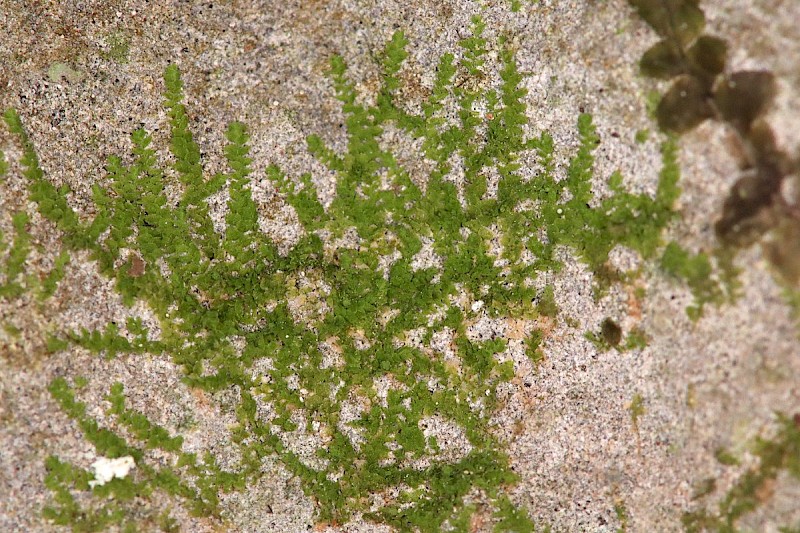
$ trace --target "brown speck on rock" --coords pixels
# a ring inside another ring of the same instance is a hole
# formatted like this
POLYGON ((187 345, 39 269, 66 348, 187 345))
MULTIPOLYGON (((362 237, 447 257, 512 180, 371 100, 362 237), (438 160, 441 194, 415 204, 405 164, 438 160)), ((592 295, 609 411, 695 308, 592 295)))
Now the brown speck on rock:
POLYGON ((129 261, 128 274, 132 277, 137 278, 143 275, 145 271, 146 267, 146 263, 139 255, 134 253, 135 254, 131 254, 129 261))

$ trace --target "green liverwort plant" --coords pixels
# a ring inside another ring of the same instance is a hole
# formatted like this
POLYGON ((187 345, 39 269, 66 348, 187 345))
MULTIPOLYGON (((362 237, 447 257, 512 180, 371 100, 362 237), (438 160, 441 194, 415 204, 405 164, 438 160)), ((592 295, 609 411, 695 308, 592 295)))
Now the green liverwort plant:
MULTIPOLYGON (((160 319, 161 335, 153 339, 138 319, 100 331, 63 332, 62 339, 110 357, 133 353, 165 354, 183 368, 185 385, 210 391, 235 391, 238 424, 231 433, 242 460, 234 472, 220 470, 211 454, 201 458, 183 451, 181 439, 126 407, 121 384, 111 387, 109 416, 129 440, 98 426, 65 378, 54 381, 50 391, 99 451, 109 457, 132 456, 138 465, 129 478, 91 489, 98 497, 118 489, 124 496, 90 510, 79 508, 71 493, 88 490, 86 473, 53 457, 48 463, 54 500, 46 516, 87 531, 130 520, 122 510, 126 497, 162 491, 185 502, 198 514, 220 516, 218 493, 241 490, 258 480, 263 458, 277 457, 316 502, 319 520, 341 524, 357 514, 403 531, 466 527, 476 506, 463 503, 468 495, 481 495, 494 506, 497 531, 532 531, 526 511, 514 505, 505 490, 516 478, 489 422, 499 403, 496 389, 519 371, 504 353, 510 342, 503 338, 476 339, 468 332, 467 321, 483 313, 495 318, 534 319, 541 314, 558 315, 552 288, 537 292, 533 280, 542 273, 559 270, 556 247, 568 247, 593 270, 604 267, 609 251, 620 243, 651 257, 678 193, 674 147, 668 143, 655 197, 625 192, 619 173, 610 177, 611 196, 599 199, 592 194, 593 152, 600 142, 589 114, 578 116, 579 146, 563 176, 555 170, 553 139, 546 133, 526 138, 526 92, 511 49, 502 42, 496 86, 485 81, 492 76, 482 22, 475 18, 472 36, 464 41, 460 53, 441 57, 432 91, 419 114, 411 113, 396 100, 407 40, 396 32, 382 56, 382 84, 374 104, 362 104, 340 56, 331 61, 331 79, 346 116, 347 149, 340 154, 315 135, 308 138, 308 150, 337 175, 335 196, 327 207, 321 203, 309 174, 292 179, 274 165, 266 171, 296 213, 305 233, 285 255, 259 230, 257 209, 249 188, 251 167, 246 126, 234 121, 226 131, 228 172, 208 177, 191 132, 178 69, 171 65, 164 74, 173 174, 158 166, 147 131, 133 132, 131 164, 115 156, 109 160, 107 182, 93 189, 97 216, 82 223, 39 168, 35 152, 15 112, 9 110, 5 119, 25 149, 23 163, 38 210, 61 229, 66 250, 87 250, 127 303, 143 300, 160 319), (420 156, 432 162, 429 173, 416 182, 382 138, 389 126, 421 141, 420 156), (214 231, 206 199, 226 186, 230 193, 224 231, 214 231), (148 466, 143 449, 158 448, 173 460, 170 466, 148 466), (452 444, 437 438, 436 426, 455 427, 461 439, 452 444), (450 336, 453 354, 447 355, 432 347, 433 335, 450 336), (313 434, 313 454, 300 453, 291 443, 313 434), (528 151, 535 155, 539 169, 523 169, 519 158, 528 151), (414 261, 425 246, 437 260, 427 267, 414 261), (165 182, 183 192, 176 204, 166 201, 165 182), (493 232, 501 234, 502 251, 489 251, 493 232), (341 236, 348 245, 330 246, 341 236)), ((526 343, 533 359, 540 359, 541 331, 526 343)), ((157 515, 153 523, 171 523, 168 515, 157 515)))
POLYGON ((797 161, 779 145, 766 116, 779 91, 774 73, 765 70, 731 71, 728 64, 728 41, 705 33, 706 19, 699 0, 627 0, 646 24, 661 38, 642 55, 639 65, 642 75, 671 82, 670 88, 661 96, 654 92, 649 106, 661 129, 679 134, 687 133, 709 119, 723 125, 733 134, 731 144, 740 172, 723 204, 721 212, 714 224, 718 245, 713 252, 714 262, 704 252, 692 256, 675 245, 668 248, 663 260, 666 271, 688 281, 696 302, 686 309, 693 320, 700 317, 706 304, 718 305, 736 298, 737 274, 732 264, 737 250, 761 242, 765 256, 772 264, 786 285, 788 300, 793 304, 800 282, 800 220, 797 195, 780 194, 784 184, 797 179, 797 161))

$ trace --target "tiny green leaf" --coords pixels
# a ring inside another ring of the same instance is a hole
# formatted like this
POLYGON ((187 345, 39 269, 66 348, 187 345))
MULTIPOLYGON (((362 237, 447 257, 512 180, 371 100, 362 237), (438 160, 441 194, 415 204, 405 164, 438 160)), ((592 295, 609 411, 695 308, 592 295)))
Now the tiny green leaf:
POLYGON ((635 7, 639 15, 661 36, 674 41, 679 45, 684 46, 691 42, 702 32, 705 25, 705 18, 703 12, 698 5, 698 0, 629 0, 629 3, 635 7))
POLYGON ((730 122, 742 131, 747 131, 754 120, 764 113, 772 102, 777 92, 777 85, 773 74, 765 71, 738 71, 724 78, 717 84, 714 99, 715 104, 724 120, 730 122))
POLYGON ((724 71, 726 63, 727 50, 728 46, 726 41, 717 37, 702 35, 695 42, 687 51, 687 56, 694 66, 707 76, 713 78, 724 71))
POLYGON ((678 133, 683 133, 694 128, 707 119, 714 116, 714 111, 711 105, 711 96, 710 88, 700 80, 694 77, 686 76, 680 76, 661 100, 656 111, 658 122, 661 129, 678 133))
POLYGON ((650 77, 664 79, 670 79, 674 77, 688 72, 689 67, 680 49, 674 42, 667 40, 661 40, 646 51, 643 55, 640 61, 640 68, 643 75, 650 77))

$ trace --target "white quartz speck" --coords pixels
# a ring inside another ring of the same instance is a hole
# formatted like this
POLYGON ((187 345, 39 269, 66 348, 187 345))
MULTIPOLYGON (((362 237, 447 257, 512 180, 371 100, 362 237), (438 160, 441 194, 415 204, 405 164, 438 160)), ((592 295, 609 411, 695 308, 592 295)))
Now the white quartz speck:
POLYGON ((91 464, 94 474, 95 479, 89 482, 90 487, 101 486, 115 478, 122 478, 126 477, 132 468, 135 468, 135 462, 133 457, 129 456, 125 456, 119 458, 109 459, 102 456, 91 464))

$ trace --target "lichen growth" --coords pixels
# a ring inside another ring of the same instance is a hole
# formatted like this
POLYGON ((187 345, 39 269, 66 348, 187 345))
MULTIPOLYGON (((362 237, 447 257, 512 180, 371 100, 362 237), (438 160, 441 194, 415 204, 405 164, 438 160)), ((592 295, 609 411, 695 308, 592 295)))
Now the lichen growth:
POLYGON ((130 39, 125 33, 117 31, 108 34, 105 39, 105 43, 108 49, 102 54, 106 57, 118 63, 123 63, 128 62, 130 50, 130 39))
POLYGON ((48 69, 47 74, 49 79, 54 83, 60 83, 65 80, 70 83, 77 83, 83 79, 84 75, 82 72, 72 68, 68 63, 58 62, 52 64, 48 69))

